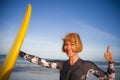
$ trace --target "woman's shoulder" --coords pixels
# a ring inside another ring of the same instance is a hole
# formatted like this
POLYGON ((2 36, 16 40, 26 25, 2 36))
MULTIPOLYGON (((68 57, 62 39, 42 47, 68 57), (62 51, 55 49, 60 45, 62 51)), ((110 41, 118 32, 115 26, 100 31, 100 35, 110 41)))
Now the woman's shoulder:
POLYGON ((82 63, 82 65, 86 66, 95 65, 94 62, 90 61, 91 60, 86 60, 80 59, 80 61, 78 62, 82 63))

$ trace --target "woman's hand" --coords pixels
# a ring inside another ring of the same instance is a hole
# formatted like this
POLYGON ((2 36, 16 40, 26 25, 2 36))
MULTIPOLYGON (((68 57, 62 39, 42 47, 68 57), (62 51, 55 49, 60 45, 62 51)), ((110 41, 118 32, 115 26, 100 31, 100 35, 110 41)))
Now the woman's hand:
POLYGON ((107 46, 107 49, 105 54, 104 55, 105 59, 109 62, 114 62, 113 57, 110 51, 110 46, 107 46))

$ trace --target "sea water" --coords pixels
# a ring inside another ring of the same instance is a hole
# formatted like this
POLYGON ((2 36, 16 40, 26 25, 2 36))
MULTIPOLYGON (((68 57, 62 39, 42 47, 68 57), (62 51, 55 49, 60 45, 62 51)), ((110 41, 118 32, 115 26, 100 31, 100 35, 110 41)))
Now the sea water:
MULTIPOLYGON (((42 66, 33 64, 27 61, 20 57, 18 57, 18 59, 14 67, 9 80, 59 80, 59 70, 55 69, 51 69, 43 67, 42 66)), ((102 69, 102 70, 107 71, 108 64, 106 63, 108 62, 97 61, 93 61, 96 65, 102 69)), ((120 62, 115 62, 115 68, 116 76, 115 80, 120 80, 120 62)), ((5 58, 5 55, 0 55, 0 66, 1 66, 5 58)), ((92 75, 88 75, 90 76, 89 80, 98 80, 97 78, 92 75)))

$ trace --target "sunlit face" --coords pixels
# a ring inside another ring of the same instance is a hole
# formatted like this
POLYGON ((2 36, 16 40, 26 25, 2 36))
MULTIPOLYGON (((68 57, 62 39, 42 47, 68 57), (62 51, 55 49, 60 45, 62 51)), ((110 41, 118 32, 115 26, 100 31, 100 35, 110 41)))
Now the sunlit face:
POLYGON ((75 49, 76 51, 76 47, 75 43, 73 43, 69 41, 65 41, 64 45, 64 49, 66 53, 66 54, 69 58, 75 55, 76 53, 75 49))

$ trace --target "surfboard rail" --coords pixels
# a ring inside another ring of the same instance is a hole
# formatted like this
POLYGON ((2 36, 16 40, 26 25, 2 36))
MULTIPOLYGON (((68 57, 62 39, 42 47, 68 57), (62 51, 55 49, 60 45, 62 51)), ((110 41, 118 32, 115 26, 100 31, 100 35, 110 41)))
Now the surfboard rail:
POLYGON ((26 34, 30 20, 32 9, 32 8, 31 4, 28 4, 24 17, 22 24, 19 30, 15 40, 11 48, 4 61, 0 68, 0 80, 8 80, 13 69, 19 55, 20 50, 22 46, 22 44, 24 40, 24 38, 26 34))

